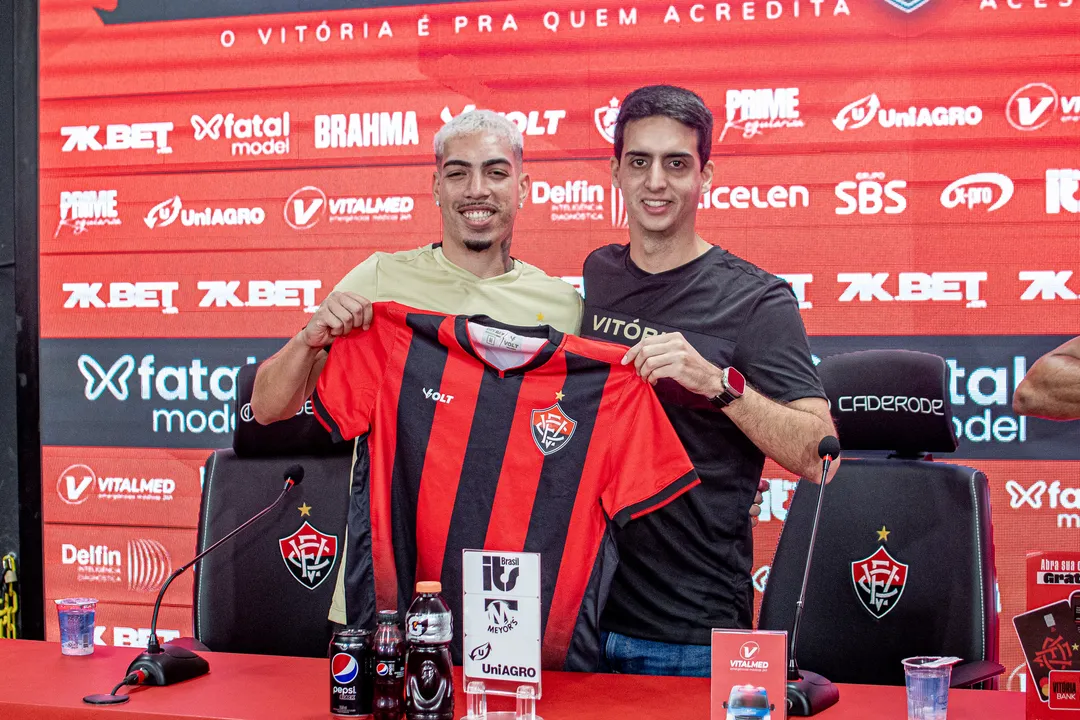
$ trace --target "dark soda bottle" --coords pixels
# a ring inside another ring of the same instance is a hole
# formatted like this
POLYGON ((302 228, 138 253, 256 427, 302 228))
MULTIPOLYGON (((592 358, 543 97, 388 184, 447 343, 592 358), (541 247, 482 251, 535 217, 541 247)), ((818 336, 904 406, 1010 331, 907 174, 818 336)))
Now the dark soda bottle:
POLYGON ((388 610, 378 612, 378 624, 373 643, 373 720, 400 720, 403 712, 404 665, 405 645, 403 636, 398 624, 398 615, 396 611, 388 610))
POLYGON ((406 639, 408 643, 405 677, 405 712, 407 720, 454 720, 454 703, 452 665, 449 646, 453 636, 453 622, 451 612, 441 596, 441 582, 417 582, 416 595, 406 615, 406 639))

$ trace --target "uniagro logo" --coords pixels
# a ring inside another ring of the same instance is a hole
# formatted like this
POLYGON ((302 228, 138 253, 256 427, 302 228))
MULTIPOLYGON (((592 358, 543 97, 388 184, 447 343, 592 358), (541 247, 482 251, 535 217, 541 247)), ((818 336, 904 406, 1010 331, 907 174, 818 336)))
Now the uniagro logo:
POLYGON ((353 682, 357 677, 359 673, 359 665, 354 657, 346 653, 338 653, 333 656, 332 661, 331 671, 334 681, 338 683, 345 684, 353 682))

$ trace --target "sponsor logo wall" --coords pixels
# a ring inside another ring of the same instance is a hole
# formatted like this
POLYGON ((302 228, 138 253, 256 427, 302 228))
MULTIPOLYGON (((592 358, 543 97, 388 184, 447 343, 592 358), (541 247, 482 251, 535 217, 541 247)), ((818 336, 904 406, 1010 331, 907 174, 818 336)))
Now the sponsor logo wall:
MULTIPOLYGON (((467 2, 451 6, 402 2, 374 9, 343 0, 320 12, 273 14, 269 3, 119 3, 109 12, 48 0, 41 7, 40 236, 41 360, 48 597, 88 593, 102 598, 100 643, 142 644, 156 582, 193 555, 203 460, 251 416, 234 406, 237 369, 266 358, 301 327, 344 274, 370 253, 411 248, 440 239, 440 217, 430 195, 432 136, 445 121, 476 106, 497 110, 522 129, 532 186, 514 236, 514 254, 581 288, 581 262, 595 247, 626 240, 627 207, 608 170, 620 100, 637 85, 670 81, 696 89, 714 113, 714 181, 699 203, 700 234, 788 280, 818 356, 883 346, 921 350, 947 358, 959 461, 984 469, 991 481, 1003 618, 1023 606, 1022 563, 1025 552, 1075 544, 1080 527, 1080 446, 1074 426, 1015 416, 1012 393, 1036 359, 1080 328, 1080 73, 1072 61, 1080 18, 1068 2, 904 0, 625 5, 467 2)), ((770 463, 765 475, 774 479, 756 535, 755 588, 763 589, 795 479, 770 463)), ((190 580, 180 580, 166 602, 161 626, 190 635, 190 580)), ((329 555, 313 549, 296 577, 312 584, 326 578, 312 569, 329 555)), ((1014 668, 1022 660, 1013 636, 1002 631, 1003 663, 1014 668)), ((877 613, 899 600, 884 586, 867 597, 877 613)), ((897 568, 908 561, 882 541, 897 568)))

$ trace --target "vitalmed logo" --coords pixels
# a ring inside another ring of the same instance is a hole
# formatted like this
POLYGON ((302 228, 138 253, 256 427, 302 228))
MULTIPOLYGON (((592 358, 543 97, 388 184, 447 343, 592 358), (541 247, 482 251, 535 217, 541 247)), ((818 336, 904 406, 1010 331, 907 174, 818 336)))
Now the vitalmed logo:
POLYGON ((594 123, 597 130, 601 137, 610 144, 614 144, 614 133, 620 107, 620 103, 617 97, 612 97, 607 104, 594 110, 594 123))
POLYGON ((258 114, 247 118, 239 118, 233 113, 224 114, 218 113, 207 119, 199 115, 192 115, 190 119, 196 141, 210 141, 215 142, 221 139, 231 141, 231 156, 287 155, 290 150, 290 116, 287 111, 278 116, 270 116, 265 118, 258 114))
POLYGON ((190 209, 184 207, 180 196, 176 195, 159 203, 149 210, 144 219, 145 224, 151 230, 169 227, 179 219, 182 226, 189 227, 232 226, 259 225, 265 221, 265 211, 260 207, 210 207, 190 209))
MULTIPOLYGON (((206 367, 200 358, 193 358, 187 366, 157 366, 154 354, 143 355, 137 363, 133 355, 125 354, 110 363, 103 363, 89 353, 78 357, 77 368, 85 380, 84 395, 89 402, 148 402, 159 406, 152 409, 150 425, 153 433, 200 433, 227 434, 235 430, 236 420, 233 404, 235 400, 238 366, 206 367), (220 402, 221 406, 209 411, 199 407, 186 411, 168 405, 172 403, 193 401, 220 402), (132 375, 137 375, 137 398, 131 391, 132 375)), ((247 364, 256 364, 256 357, 247 357, 247 364)))
POLYGON ((717 142, 723 142, 729 131, 740 132, 743 139, 749 139, 762 134, 767 130, 782 128, 801 128, 805 126, 798 109, 799 101, 799 88, 775 88, 773 89, 756 89, 728 90, 726 94, 726 121, 717 142))
POLYGON ((54 234, 55 239, 60 233, 62 228, 70 227, 73 235, 82 234, 92 227, 121 226, 117 208, 117 190, 89 190, 87 191, 63 191, 60 196, 60 218, 54 234))
POLYGON ((415 111, 396 111, 392 112, 374 112, 343 114, 323 114, 314 116, 314 144, 316 149, 347 149, 377 147, 414 146, 419 144, 417 115, 415 111))
POLYGON ((730 667, 734 670, 742 670, 765 671, 769 669, 769 662, 760 659, 760 645, 755 641, 748 641, 741 646, 739 650, 739 657, 734 659, 730 660, 730 667))
POLYGON ((283 211, 286 223, 295 230, 308 230, 327 217, 330 223, 402 222, 411 220, 415 202, 411 196, 366 196, 329 198, 319 187, 305 186, 293 192, 286 201, 283 211))
POLYGON ((968 175, 953 182, 946 187, 941 194, 940 201, 943 207, 950 209, 961 207, 970 211, 979 208, 983 209, 987 212, 993 212, 1004 206, 1012 198, 1014 190, 1013 181, 1007 176, 1000 173, 986 172, 968 175))
POLYGON ((834 210, 837 215, 849 215, 857 213, 863 215, 875 215, 881 213, 888 215, 901 214, 906 210, 907 202, 905 195, 901 191, 907 187, 907 181, 898 179, 886 181, 886 174, 882 172, 858 172, 855 181, 845 181, 835 185, 835 194, 844 204, 834 210))
POLYGON ((1074 169, 1047 169, 1046 174, 1046 214, 1058 214, 1064 212, 1073 214, 1080 213, 1080 170, 1074 169))
MULTIPOLYGON (((515 124, 522 133, 529 136, 555 135, 558 131, 560 121, 566 119, 567 111, 563 109, 534 110, 498 112, 515 124)), ((456 116, 447 105, 440 113, 440 118, 445 124, 456 116)), ((465 106, 459 115, 476 109, 475 105, 470 104, 465 106)))
POLYGON ((163 544, 156 540, 148 539, 134 539, 127 542, 126 559, 121 551, 103 544, 80 547, 74 544, 63 543, 61 547, 61 565, 76 567, 77 582, 126 584, 127 589, 138 592, 152 593, 158 590, 172 571, 171 558, 163 544))
POLYGON ((93 497, 102 500, 115 500, 119 501, 140 500, 159 502, 172 500, 176 489, 176 482, 171 478, 142 477, 129 475, 99 476, 86 464, 76 464, 68 467, 60 475, 57 482, 57 492, 61 500, 67 504, 78 505, 93 497))
POLYGON ((796 185, 789 186, 775 185, 770 187, 762 186, 721 186, 704 193, 698 205, 698 209, 708 210, 715 209, 723 210, 738 209, 779 209, 809 206, 809 194, 806 186, 796 185))
POLYGON ((1073 511, 1059 513, 1057 519, 1057 528, 1071 528, 1080 529, 1080 501, 1080 488, 1070 487, 1062 487, 1062 483, 1057 480, 1048 483, 1042 479, 1026 486, 1014 480, 1008 480, 1004 486, 1010 497, 1010 507, 1014 510, 1022 510, 1026 509, 1039 510, 1043 509, 1073 511))
POLYGON ((603 221, 605 217, 605 189, 602 185, 590 183, 586 180, 569 180, 562 184, 554 184, 539 180, 532 182, 531 202, 536 205, 550 205, 550 218, 552 222, 588 221, 603 221))
POLYGON ((82 126, 65 126, 60 129, 61 136, 67 139, 60 151, 67 152, 138 150, 155 150, 159 154, 171 154, 172 150, 168 143, 168 133, 174 129, 173 122, 153 122, 155 123, 111 124, 106 126, 103 140, 100 125, 82 126))
POLYGON ((949 106, 921 107, 913 105, 903 109, 885 108, 876 93, 872 93, 843 107, 832 121, 835 127, 841 132, 856 130, 867 126, 874 122, 885 129, 908 128, 974 126, 981 122, 983 115, 982 109, 977 106, 949 106))
POLYGON ((1014 129, 1025 132, 1032 132, 1042 128, 1059 118, 1061 122, 1080 122, 1080 95, 1063 96, 1051 85, 1040 82, 1034 82, 1020 87, 1010 98, 1006 107, 1006 117, 1009 123, 1014 129))

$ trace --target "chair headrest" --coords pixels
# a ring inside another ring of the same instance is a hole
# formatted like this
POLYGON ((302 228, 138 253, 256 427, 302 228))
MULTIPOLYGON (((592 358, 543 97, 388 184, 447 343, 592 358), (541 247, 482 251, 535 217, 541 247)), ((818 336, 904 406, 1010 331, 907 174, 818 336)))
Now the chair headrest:
POLYGON ((929 452, 954 452, 958 445, 953 424, 946 363, 939 355, 903 350, 869 350, 825 357, 816 368, 830 402, 832 415, 837 425, 841 445, 844 450, 881 450, 909 454, 929 452))
POLYGON ((333 443, 330 435, 316 418, 310 400, 293 418, 261 426, 254 418, 250 404, 258 365, 243 366, 238 374, 236 401, 236 428, 233 434, 233 449, 238 457, 271 457, 338 454, 346 451, 352 446, 348 443, 333 443))

